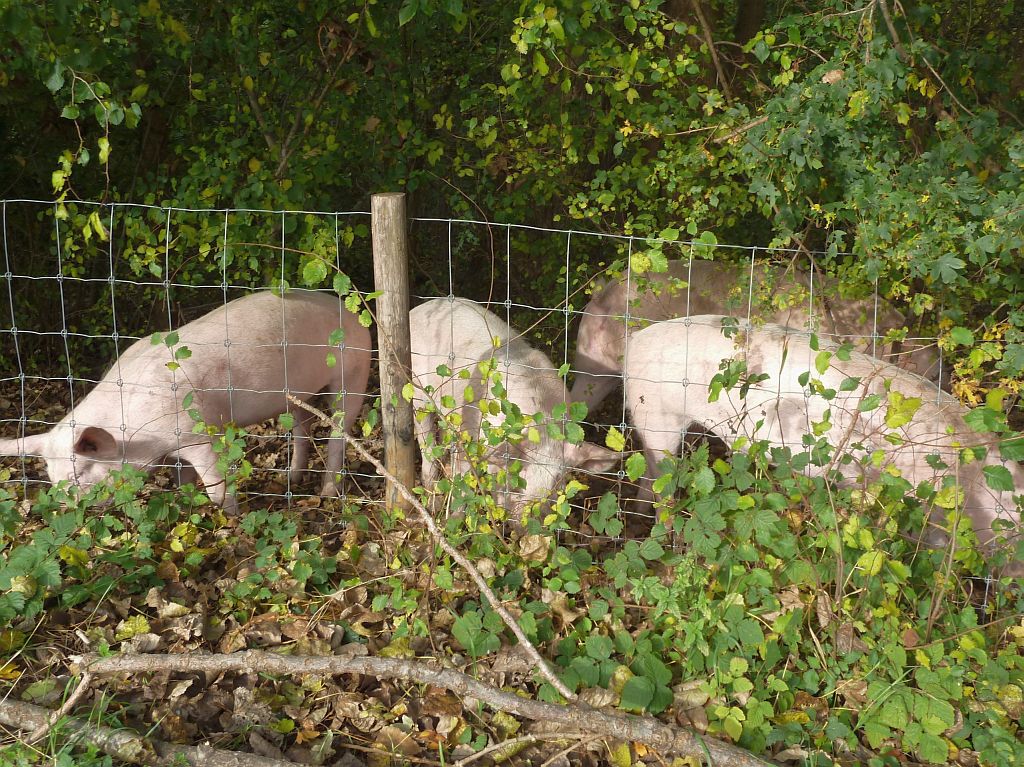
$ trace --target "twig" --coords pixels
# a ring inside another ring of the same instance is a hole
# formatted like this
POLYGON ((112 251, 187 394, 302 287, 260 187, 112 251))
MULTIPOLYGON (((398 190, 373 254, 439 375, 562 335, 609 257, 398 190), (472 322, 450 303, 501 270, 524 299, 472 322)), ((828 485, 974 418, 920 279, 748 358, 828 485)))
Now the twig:
POLYGON ((733 138, 754 128, 766 122, 770 119, 770 115, 764 115, 756 119, 738 127, 730 131, 723 136, 712 138, 713 142, 717 144, 725 144, 733 138))
POLYGON ((94 676, 90 672, 85 672, 76 688, 59 709, 54 712, 27 737, 25 743, 33 744, 45 737, 55 724, 70 712, 83 696, 88 689, 94 676))
POLYGON ((718 78, 727 101, 732 101, 733 97, 717 52, 712 35, 712 31, 700 5, 700 0, 690 0, 700 23, 718 78))
MULTIPOLYGON (((198 746, 184 746, 145 738, 129 730, 112 728, 74 718, 67 718, 61 725, 61 731, 70 735, 70 741, 89 744, 120 761, 154 767, 178 767, 183 764, 199 767, 296 767, 296 763, 261 756, 251 753, 242 753, 218 749, 208 745, 198 746)), ((41 730, 52 713, 49 709, 9 699, 0 701, 0 724, 17 729, 35 728, 41 730)))
MULTIPOLYGON (((371 463, 377 469, 378 473, 390 482, 414 509, 440 547, 469 574, 491 606, 499 615, 537 666, 539 672, 566 700, 574 700, 576 697, 551 669, 527 637, 515 619, 500 602, 476 567, 463 555, 448 542, 430 514, 410 490, 395 477, 353 437, 348 437, 347 441, 360 455, 363 459, 371 463)), ((332 419, 322 411, 288 394, 288 400, 316 416, 325 424, 332 427, 336 426, 332 419)))
POLYGON ((127 654, 105 658, 94 654, 72 658, 73 663, 97 675, 120 674, 138 675, 144 673, 165 671, 216 675, 230 672, 284 675, 311 675, 322 677, 343 674, 359 674, 378 679, 398 679, 445 688, 465 697, 472 697, 494 708, 528 719, 555 723, 573 728, 573 732, 589 732, 613 739, 640 742, 660 752, 675 755, 709 756, 720 767, 765 767, 768 763, 741 748, 647 717, 594 708, 578 703, 559 705, 536 700, 501 690, 455 670, 436 668, 415 660, 361 656, 287 656, 256 650, 230 654, 210 655, 185 654, 165 655, 127 654))
POLYGON ((883 18, 888 30, 895 49, 900 59, 905 63, 909 60, 909 56, 903 47, 896 29, 892 20, 887 0, 875 0, 881 10, 883 18))
POLYGON ((922 59, 925 65, 932 73, 959 108, 969 115, 973 117, 974 113, 963 104, 956 96, 948 85, 927 59, 928 58, 922 55, 922 59))
POLYGON ((524 747, 539 742, 559 740, 574 740, 583 741, 593 737, 593 733, 575 732, 577 733, 562 732, 558 733, 535 733, 513 738, 493 744, 479 751, 453 763, 452 767, 465 767, 473 762, 490 755, 497 751, 507 754, 510 749, 524 747))
POLYGON ((554 764, 559 764, 563 758, 573 751, 594 741, 599 739, 600 736, 592 734, 588 736, 579 738, 577 742, 571 743, 544 761, 539 767, 549 767, 554 764))
POLYGON ((245 87, 244 78, 247 76, 239 61, 238 68, 243 77, 243 89, 246 93, 255 120, 263 135, 269 151, 273 153, 278 151, 277 143, 267 123, 257 97, 254 90, 255 86, 251 89, 245 87))

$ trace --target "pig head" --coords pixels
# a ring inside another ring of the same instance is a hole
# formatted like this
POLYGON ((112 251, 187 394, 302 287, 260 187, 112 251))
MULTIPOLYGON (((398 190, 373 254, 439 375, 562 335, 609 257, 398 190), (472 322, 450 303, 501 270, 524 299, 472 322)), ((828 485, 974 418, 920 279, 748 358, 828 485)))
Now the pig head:
POLYGON ((621 380, 629 335, 655 321, 706 314, 727 314, 743 319, 774 323, 798 330, 813 330, 826 338, 852 342, 859 350, 875 356, 886 356, 897 365, 939 381, 940 361, 935 346, 910 341, 884 349, 879 337, 888 330, 904 327, 905 317, 883 301, 871 299, 847 300, 838 298, 834 279, 808 273, 759 263, 752 268, 714 260, 671 261, 667 272, 643 274, 640 288, 636 274, 610 281, 598 289, 584 310, 578 330, 575 364, 576 378, 570 396, 594 409, 621 380))
MULTIPOLYGON (((306 401, 322 390, 335 393, 332 409, 344 412, 344 432, 350 429, 358 415, 370 368, 370 335, 335 296, 307 291, 292 291, 282 295, 270 292, 254 293, 231 302, 178 329, 179 345, 192 353, 169 367, 173 354, 165 344, 142 338, 123 352, 92 391, 74 404, 71 411, 48 432, 0 441, 0 455, 37 455, 45 459, 50 480, 87 488, 104 481, 111 472, 126 464, 145 471, 170 459, 188 463, 202 481, 212 501, 232 510, 236 500, 226 494, 226 486, 209 433, 193 433, 192 409, 208 426, 221 427, 230 422, 245 427, 289 411, 295 417, 291 473, 296 479, 307 466, 309 447, 307 428, 311 416, 288 401, 286 392, 306 401), (345 339, 340 348, 329 345, 330 334, 341 327, 345 339), (188 409, 183 403, 190 392, 193 398, 188 409), (335 357, 335 365, 328 365, 328 353, 335 357)), ((341 436, 330 440, 323 494, 336 494, 335 473, 340 470, 344 448, 341 436)))
MULTIPOLYGON (((505 421, 502 413, 483 415, 479 405, 481 397, 488 394, 490 386, 481 373, 481 364, 493 358, 502 378, 508 400, 518 406, 523 414, 548 413, 557 405, 568 402, 564 383, 545 354, 530 347, 506 322, 474 302, 463 299, 435 299, 413 309, 410 315, 413 380, 415 385, 414 406, 420 411, 430 400, 438 410, 444 410, 442 400, 451 396, 462 418, 462 429, 477 438, 483 417, 496 426, 505 421), (436 369, 444 364, 453 372, 451 376, 440 376, 436 369)), ((530 504, 546 499, 563 482, 568 469, 597 471, 614 466, 619 454, 590 443, 575 444, 552 438, 540 425, 540 442, 508 441, 489 449, 485 457, 494 471, 505 467, 507 460, 522 460, 520 478, 526 484, 522 493, 509 492, 500 502, 520 519, 530 504)), ((423 456, 422 473, 424 487, 431 488, 436 478, 436 468, 428 450, 438 415, 430 411, 417 414, 417 435, 423 456)), ((457 457, 455 471, 465 471, 469 466, 457 457)))
MULTIPOLYGON (((837 458, 856 444, 884 455, 879 471, 891 463, 913 486, 954 476, 963 495, 962 511, 968 516, 981 543, 986 546, 994 539, 993 523, 1000 518, 1019 528, 1020 517, 1013 494, 1024 491, 1024 471, 1015 461, 1005 463, 1015 486, 1014 492, 992 490, 985 481, 984 467, 1001 466, 996 437, 973 432, 966 423, 964 406, 929 381, 883 361, 853 351, 846 362, 833 355, 824 373, 818 373, 807 335, 775 325, 745 326, 731 339, 723 335, 723 316, 711 315, 661 322, 636 332, 631 339, 626 369, 626 400, 643 445, 649 472, 663 455, 677 455, 683 435, 695 423, 732 443, 739 436, 767 440, 772 444, 802 449, 802 436, 813 433, 813 424, 831 423, 823 435, 838 452, 830 467, 809 467, 809 471, 838 470, 851 479, 857 476, 856 465, 846 465, 837 458), (768 378, 750 386, 743 396, 739 385, 721 391, 715 402, 709 402, 710 385, 724 359, 745 362, 747 375, 764 374, 768 378), (909 423, 890 427, 885 423, 892 392, 921 402, 909 423), (807 372, 824 388, 836 391, 831 401, 813 393, 799 378, 807 372), (963 447, 984 447, 987 452, 984 460, 960 461, 963 447), (862 413, 858 406, 870 395, 879 395, 882 405, 862 413), (937 456, 947 468, 933 468, 928 456, 937 456), (858 383, 846 392, 843 383, 854 378, 858 383)), ((648 477, 642 491, 647 498, 653 497, 648 477)), ((837 347, 820 341, 819 349, 834 351, 837 347)), ((933 517, 945 515, 937 507, 933 517)), ((941 534, 930 542, 942 542, 941 534)))

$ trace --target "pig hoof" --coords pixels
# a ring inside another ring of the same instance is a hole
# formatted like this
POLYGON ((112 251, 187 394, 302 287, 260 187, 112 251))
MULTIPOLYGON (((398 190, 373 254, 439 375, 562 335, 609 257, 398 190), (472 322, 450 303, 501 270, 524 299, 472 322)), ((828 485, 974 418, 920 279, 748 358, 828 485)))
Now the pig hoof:
POLYGON ((334 481, 325 482, 320 492, 321 497, 338 497, 340 494, 338 489, 334 481))

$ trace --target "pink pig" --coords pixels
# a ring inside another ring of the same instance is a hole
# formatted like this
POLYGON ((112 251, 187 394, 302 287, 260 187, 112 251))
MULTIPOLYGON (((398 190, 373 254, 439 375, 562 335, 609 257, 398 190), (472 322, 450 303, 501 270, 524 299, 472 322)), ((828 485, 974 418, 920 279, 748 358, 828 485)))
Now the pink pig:
MULTIPOLYGON (((478 364, 494 358, 504 383, 507 399, 518 406, 524 415, 550 412, 556 405, 569 402, 564 383, 545 354, 532 348, 504 321, 480 305, 464 299, 434 299, 410 311, 413 382, 416 386, 413 403, 419 409, 431 398, 441 408, 441 398, 451 396, 463 419, 462 428, 476 438, 480 430, 481 412, 477 402, 466 402, 467 389, 473 391, 477 400, 491 389, 483 380, 478 364), (442 377, 436 371, 442 364, 450 369, 454 375, 442 377), (428 385, 434 391, 430 394, 423 392, 428 385)), ((522 461, 521 477, 527 486, 520 497, 502 499, 515 518, 521 518, 530 503, 544 500, 564 479, 567 469, 576 468, 599 472, 618 463, 619 454, 588 442, 577 444, 553 438, 539 425, 540 442, 523 441, 499 446, 489 451, 488 460, 495 468, 503 468, 505 454, 522 461)), ((417 437, 423 450, 423 484, 430 489, 436 477, 436 469, 426 450, 428 438, 435 428, 436 415, 428 413, 417 417, 417 437)), ((487 416, 494 423, 501 423, 503 415, 487 416)), ((456 470, 465 471, 467 466, 461 461, 456 470)))
MULTIPOLYGON (((0 441, 0 455, 36 455, 45 458, 51 482, 68 481, 84 489, 104 481, 110 473, 125 464, 144 470, 176 458, 191 465, 214 503, 234 510, 237 501, 226 493, 225 479, 218 467, 210 435, 193 432, 194 421, 185 410, 196 409, 204 423, 220 428, 231 422, 245 427, 289 411, 294 417, 291 475, 297 479, 307 466, 309 447, 307 429, 311 415, 287 401, 285 391, 305 401, 322 391, 342 394, 335 408, 343 413, 346 434, 358 416, 370 369, 370 334, 334 295, 294 290, 281 295, 268 291, 254 293, 231 302, 179 328, 177 348, 186 347, 192 354, 179 360, 177 370, 171 370, 172 350, 145 337, 127 348, 91 392, 73 405, 72 411, 48 432, 0 441), (345 339, 340 348, 329 344, 331 333, 341 327, 345 339), (187 394, 194 393, 189 409, 182 404, 187 394), (328 354, 336 355, 336 364, 328 365, 328 354)), ((330 438, 323 495, 336 495, 335 476, 342 466, 343 437, 330 438)))
POLYGON ((575 364, 576 378, 571 394, 574 401, 584 401, 592 410, 620 383, 627 338, 625 311, 629 308, 629 334, 656 321, 703 314, 728 314, 747 320, 749 287, 752 279, 754 300, 749 319, 780 324, 798 330, 813 329, 825 338, 851 341, 858 350, 875 355, 892 354, 890 362, 938 381, 940 369, 936 346, 907 341, 901 350, 885 349, 874 335, 905 326, 904 316, 880 300, 876 309, 874 300, 836 300, 834 280, 816 274, 812 288, 809 273, 758 264, 751 275, 750 267, 723 262, 695 259, 669 262, 668 272, 644 274, 645 290, 638 290, 636 275, 609 282, 598 289, 584 310, 578 332, 575 364), (779 309, 763 304, 768 298, 786 307, 779 309))
MULTIPOLYGON (((755 328, 743 324, 732 338, 723 335, 723 316, 708 315, 656 323, 632 335, 625 368, 627 405, 642 442, 650 473, 665 454, 678 455, 682 434, 695 423, 731 443, 741 435, 801 449, 802 437, 830 417, 824 436, 841 452, 856 444, 878 451, 883 463, 874 472, 892 464, 913 486, 955 473, 964 498, 962 507, 983 546, 993 541, 993 523, 997 518, 1021 525, 1014 494, 1024 491, 1024 469, 1013 460, 1006 463, 1015 491, 998 491, 988 486, 983 469, 1001 466, 996 435, 974 432, 965 421, 966 410, 960 402, 920 376, 853 350, 846 362, 833 355, 823 373, 817 372, 817 352, 810 348, 808 334, 769 324, 755 328), (743 398, 740 386, 723 389, 715 402, 709 402, 710 386, 723 360, 744 361, 747 375, 767 374, 766 380, 751 385, 743 398), (909 423, 885 425, 890 392, 921 401, 909 423), (799 380, 806 372, 824 388, 837 392, 831 401, 813 392, 799 380), (986 447, 984 460, 959 461, 960 451, 966 447, 986 447), (862 413, 857 406, 869 395, 880 395, 880 407, 862 413), (929 455, 937 455, 949 468, 938 470, 928 464, 929 455), (860 381, 847 392, 842 384, 852 377, 860 381)), ((856 466, 836 461, 835 468, 852 478, 857 476, 856 466)), ((819 350, 834 352, 837 346, 821 341, 819 350)), ((644 483, 643 495, 652 498, 649 477, 644 483)))

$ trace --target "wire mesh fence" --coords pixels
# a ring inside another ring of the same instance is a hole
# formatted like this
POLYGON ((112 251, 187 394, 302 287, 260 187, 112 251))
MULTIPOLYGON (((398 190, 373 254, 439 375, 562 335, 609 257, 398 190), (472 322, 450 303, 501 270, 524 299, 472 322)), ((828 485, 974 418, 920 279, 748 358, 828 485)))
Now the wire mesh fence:
MULTIPOLYGON (((213 354, 207 342, 227 349, 227 365, 181 387, 209 396, 225 395, 226 410, 213 419, 216 425, 236 421, 253 397, 276 396, 274 409, 289 411, 285 393, 314 394, 293 385, 299 378, 283 345, 327 354, 345 351, 341 340, 294 340, 305 328, 300 318, 292 326, 279 306, 274 316, 229 318, 243 296, 270 289, 308 290, 335 297, 350 276, 357 288, 369 291, 373 275, 368 213, 177 208, 139 205, 8 200, 2 203, 4 278, 0 356, 3 360, 1 436, 22 439, 70 424, 90 391, 105 392, 107 429, 116 435, 136 434, 162 445, 147 465, 168 466, 179 480, 192 467, 182 436, 192 432, 188 409, 175 394, 172 427, 165 421, 138 423, 138 401, 151 380, 179 384, 174 374, 213 354), (215 316, 224 321, 223 334, 196 340, 189 357, 178 359, 166 333, 215 316), (167 361, 149 355, 145 366, 131 362, 159 331, 167 361), (268 374, 267 359, 281 359, 280 378, 268 374), (139 381, 126 381, 119 372, 126 362, 139 381), (261 371, 247 363, 251 354, 260 359, 261 371)), ((509 332, 545 355, 543 363, 513 359, 507 342, 495 354, 507 378, 516 365, 521 376, 568 376, 572 399, 588 404, 584 436, 593 443, 605 445, 609 428, 620 432, 628 448, 641 449, 628 408, 628 377, 657 379, 630 357, 633 339, 649 325, 671 319, 729 315, 751 329, 774 323, 840 342, 941 383, 947 367, 933 339, 899 331, 906 319, 874 291, 849 298, 838 281, 821 273, 823 253, 664 240, 469 220, 421 218, 411 220, 414 305, 437 299, 467 298, 485 306, 513 330, 509 332)), ((273 426, 253 425, 249 456, 257 471, 241 488, 248 497, 284 504, 315 494, 317 485, 300 477, 293 463, 304 422, 294 434, 273 426)), ((586 520, 606 491, 618 496, 617 514, 648 525, 651 505, 626 501, 637 493, 622 456, 617 468, 588 474, 588 489, 573 500, 575 519, 564 540, 583 543, 597 536, 586 520)), ((337 487, 346 504, 379 500, 380 483, 369 468, 342 456, 337 487)), ((684 384, 694 383, 703 400, 719 363, 706 348, 665 350, 684 357, 684 384), (690 375, 687 354, 707 363, 690 375)), ((365 411, 375 389, 332 379, 332 392, 355 395, 345 406, 365 411)), ((25 487, 46 481, 41 462, 14 458, 15 480, 25 487)), ((513 455, 506 450, 504 460, 546 460, 555 474, 568 467, 557 452, 513 455)), ((914 378, 939 407, 946 397, 933 383, 914 378)), ((807 406, 806 386, 775 394, 807 406)), ((801 370, 813 370, 816 361, 809 346, 801 370)), ((450 328, 451 349, 438 350, 455 361, 454 330, 450 328)), ((328 465, 319 457, 312 470, 324 476, 328 465)), ((693 423, 674 427, 685 438, 693 423)), ((718 424, 697 423, 707 434, 718 424)), ((346 313, 338 302, 338 327, 346 313)), ((124 447, 111 464, 127 457, 124 447)))

